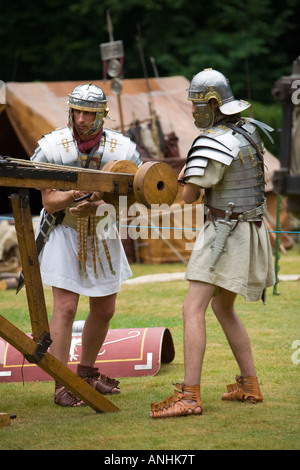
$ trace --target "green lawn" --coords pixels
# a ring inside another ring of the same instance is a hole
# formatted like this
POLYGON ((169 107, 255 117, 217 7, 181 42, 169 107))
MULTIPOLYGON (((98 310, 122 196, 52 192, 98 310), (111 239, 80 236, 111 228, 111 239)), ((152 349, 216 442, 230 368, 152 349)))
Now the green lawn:
MULTIPOLYGON (((300 357, 292 347, 293 342, 300 339, 299 322, 300 305, 299 296, 300 281, 279 282, 277 289, 278 295, 273 295, 272 288, 268 290, 267 306, 260 303, 247 303, 240 297, 235 305, 250 335, 259 379, 264 396, 264 403, 255 405, 235 402, 222 402, 220 398, 228 383, 232 383, 238 370, 223 334, 211 310, 207 311, 207 344, 201 393, 204 409, 204 415, 162 420, 149 420, 150 402, 167 398, 174 390, 172 383, 183 379, 183 361, 181 308, 187 289, 187 282, 177 281, 162 283, 150 283, 139 285, 124 285, 119 295, 116 313, 111 323, 111 328, 149 327, 162 326, 169 328, 173 338, 176 354, 173 363, 163 365, 156 376, 121 379, 122 394, 109 399, 121 409, 116 413, 97 414, 91 408, 65 409, 53 405, 53 382, 0 384, 0 411, 18 415, 9 426, 0 428, 0 450, 52 450, 56 449, 71 450, 212 450, 259 449, 270 450, 299 449, 300 443, 299 428, 299 364, 291 357, 300 357)), ((26 333, 30 327, 25 293, 21 292, 16 298, 14 291, 0 291, 1 313, 26 333)), ((166 265, 132 265, 134 277, 152 273, 185 271, 185 266, 181 264, 166 265)), ((300 254, 294 249, 280 258, 280 274, 300 273, 300 254)), ((88 303, 83 297, 79 304, 78 319, 84 319, 88 303)), ((46 288, 45 293, 47 308, 51 312, 51 291, 46 288)))

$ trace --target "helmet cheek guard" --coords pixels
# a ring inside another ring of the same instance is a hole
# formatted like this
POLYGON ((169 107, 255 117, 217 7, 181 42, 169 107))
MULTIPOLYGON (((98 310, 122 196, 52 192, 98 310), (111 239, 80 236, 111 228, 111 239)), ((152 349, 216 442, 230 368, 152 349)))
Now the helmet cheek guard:
POLYGON ((215 117, 214 113, 211 109, 209 103, 206 103, 200 104, 196 102, 195 105, 195 109, 193 113, 193 115, 195 122, 196 127, 201 128, 207 128, 213 126, 215 117))

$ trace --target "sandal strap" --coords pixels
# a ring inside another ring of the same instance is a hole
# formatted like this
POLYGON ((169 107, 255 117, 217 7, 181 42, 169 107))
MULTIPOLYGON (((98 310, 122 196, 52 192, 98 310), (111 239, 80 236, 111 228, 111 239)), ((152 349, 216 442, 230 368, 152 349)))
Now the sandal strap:
POLYGON ((120 382, 119 381, 99 373, 98 369, 93 367, 83 366, 79 364, 77 370, 77 374, 84 380, 95 388, 99 392, 102 394, 116 394, 120 393, 118 386, 120 382))
POLYGON ((98 381, 99 380, 101 382, 114 387, 118 387, 118 386, 120 383, 121 382, 113 378, 111 378, 100 373, 98 381))
POLYGON ((227 385, 227 392, 230 393, 228 392, 233 392, 237 390, 237 384, 235 383, 233 384, 231 384, 227 385))
POLYGON ((248 401, 253 403, 262 402, 263 400, 263 395, 260 390, 257 379, 256 377, 252 377, 236 376, 236 383, 227 385, 227 393, 223 394, 222 400, 229 400, 248 401))
POLYGON ((151 411, 150 416, 153 418, 161 418, 177 416, 185 416, 193 414, 196 415, 202 415, 202 404, 200 396, 200 386, 187 386, 180 383, 175 383, 176 388, 173 395, 168 396, 165 400, 160 402, 151 404, 151 411), (189 403, 192 401, 193 403, 189 403))
POLYGON ((85 405, 83 401, 79 398, 77 397, 63 386, 55 389, 54 403, 60 406, 64 407, 68 407, 83 406, 85 405))

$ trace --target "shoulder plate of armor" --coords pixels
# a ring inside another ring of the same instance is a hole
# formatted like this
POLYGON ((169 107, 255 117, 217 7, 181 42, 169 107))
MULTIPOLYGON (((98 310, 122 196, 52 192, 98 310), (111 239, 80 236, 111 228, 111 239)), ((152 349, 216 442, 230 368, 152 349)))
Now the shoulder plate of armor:
POLYGON ((189 152, 188 153, 186 167, 184 177, 193 176, 202 176, 204 173, 209 160, 214 160, 228 166, 232 163, 232 160, 236 158, 240 149, 240 140, 233 134, 232 130, 223 125, 220 125, 213 128, 203 131, 195 140, 189 152))
POLYGON ((114 160, 129 160, 136 164, 138 167, 143 163, 140 157, 139 153, 136 149, 136 144, 129 138, 118 132, 109 129, 105 129, 105 144, 102 159, 100 170, 107 162, 114 160))
POLYGON ((39 145, 31 159, 34 161, 46 161, 46 162, 60 165, 73 166, 81 166, 78 160, 78 150, 71 131, 68 127, 64 127, 55 130, 43 136, 38 142, 39 145))
MULTIPOLYGON (((67 126, 53 131, 43 136, 38 142, 39 145, 30 160, 52 163, 60 165, 64 165, 77 167, 81 167, 81 154, 70 130, 67 126)), ((143 163, 136 148, 136 144, 128 138, 117 132, 106 129, 104 130, 105 140, 104 148, 102 140, 98 150, 96 150, 95 155, 102 155, 100 170, 108 161, 115 160, 130 160, 135 163, 138 167, 143 163), (100 151, 101 144, 101 153, 100 151)))

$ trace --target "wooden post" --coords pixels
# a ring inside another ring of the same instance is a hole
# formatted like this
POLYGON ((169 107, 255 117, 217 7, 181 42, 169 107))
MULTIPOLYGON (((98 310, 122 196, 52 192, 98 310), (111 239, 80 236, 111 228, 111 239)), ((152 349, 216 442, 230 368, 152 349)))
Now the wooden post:
POLYGON ((0 427, 2 426, 6 426, 10 425, 10 415, 7 413, 0 413, 0 427))
POLYGON ((125 129, 124 125, 123 112, 122 108, 121 97, 119 93, 117 96, 118 100, 119 112, 120 117, 121 131, 124 136, 125 133, 125 129))
POLYGON ((32 329, 33 339, 38 342, 44 333, 49 333, 49 327, 43 289, 40 272, 31 214, 29 203, 28 190, 20 190, 20 193, 15 193, 11 195, 11 202, 15 221, 15 225, 18 241, 22 266, 25 282, 26 292, 32 329))

